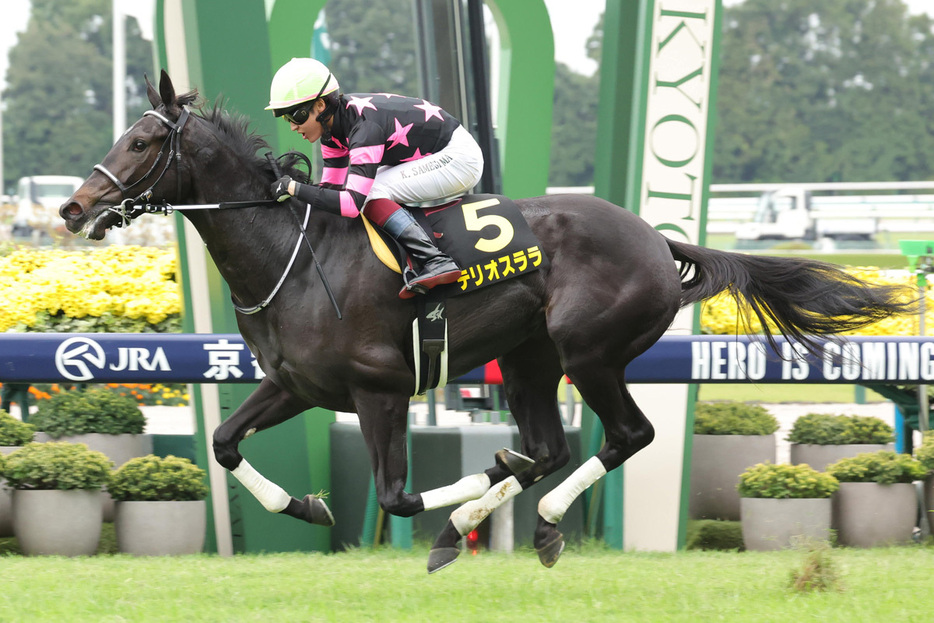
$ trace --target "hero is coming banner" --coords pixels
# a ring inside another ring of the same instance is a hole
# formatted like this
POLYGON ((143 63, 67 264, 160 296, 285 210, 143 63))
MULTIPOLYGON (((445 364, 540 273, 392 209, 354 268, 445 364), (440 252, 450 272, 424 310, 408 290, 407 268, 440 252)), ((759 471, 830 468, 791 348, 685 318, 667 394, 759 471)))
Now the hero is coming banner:
MULTIPOLYGON (((778 339, 778 350, 773 350, 763 338, 740 336, 666 336, 628 366, 627 380, 632 383, 733 383, 747 381, 762 383, 855 383, 934 384, 934 338, 906 337, 891 338, 853 337, 823 342, 819 358, 806 353, 802 345, 778 339)), ((187 383, 256 382, 265 376, 240 335, 233 334, 0 334, 0 382, 182 382, 187 383)), ((490 364, 455 379, 457 383, 501 383, 501 378, 490 364)))

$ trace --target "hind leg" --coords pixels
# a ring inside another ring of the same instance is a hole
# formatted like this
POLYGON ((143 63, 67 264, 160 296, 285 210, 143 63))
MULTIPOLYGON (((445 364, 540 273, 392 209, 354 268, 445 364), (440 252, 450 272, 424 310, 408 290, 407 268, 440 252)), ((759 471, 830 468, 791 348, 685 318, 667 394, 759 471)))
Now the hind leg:
POLYGON ((557 402, 557 386, 563 374, 553 344, 546 338, 524 344, 498 360, 503 374, 505 392, 511 412, 519 429, 522 454, 532 459, 531 465, 510 461, 508 456, 498 452, 496 465, 485 472, 491 484, 489 491, 478 499, 466 503, 453 512, 449 521, 434 543, 429 559, 429 572, 434 572, 452 563, 459 553, 458 542, 503 503, 565 465, 570 457, 557 402))
POLYGON ((563 548, 563 544, 557 526, 572 502, 587 488, 608 472, 620 466, 627 459, 650 444, 654 437, 654 428, 635 403, 625 385, 623 375, 617 375, 611 370, 596 367, 570 374, 585 401, 600 418, 605 430, 606 442, 597 455, 589 459, 566 480, 539 501, 539 518, 535 536, 535 545, 541 561, 547 568, 554 565, 563 548))

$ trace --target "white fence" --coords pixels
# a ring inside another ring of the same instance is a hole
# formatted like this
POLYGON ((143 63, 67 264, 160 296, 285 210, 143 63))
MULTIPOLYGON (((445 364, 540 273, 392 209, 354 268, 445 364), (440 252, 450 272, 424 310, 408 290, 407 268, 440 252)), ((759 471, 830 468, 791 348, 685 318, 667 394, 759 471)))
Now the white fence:
MULTIPOLYGON (((711 184, 707 215, 708 233, 734 233, 738 224, 753 220, 762 193, 793 188, 813 192, 814 217, 821 219, 845 219, 868 218, 876 219, 878 232, 891 232, 934 231, 934 182, 868 182, 862 183, 748 184, 711 184), (862 192, 868 194, 854 195, 826 195, 835 192, 862 192), (914 194, 882 194, 910 191, 914 194)), ((547 189, 548 194, 572 193, 577 194, 593 194, 593 186, 580 187, 551 187, 547 189)))

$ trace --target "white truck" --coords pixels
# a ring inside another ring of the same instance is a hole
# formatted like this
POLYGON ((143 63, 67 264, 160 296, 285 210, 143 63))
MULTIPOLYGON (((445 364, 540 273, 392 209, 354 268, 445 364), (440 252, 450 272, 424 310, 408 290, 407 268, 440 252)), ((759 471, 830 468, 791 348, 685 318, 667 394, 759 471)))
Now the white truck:
MULTIPOLYGON (((879 228, 879 218, 885 216, 885 212, 865 200, 869 197, 813 197, 810 191, 795 187, 764 192, 760 197, 753 220, 738 225, 735 233, 737 241, 776 240, 803 240, 814 241, 826 238, 838 241, 872 241, 879 228)), ((886 200, 896 198, 889 195, 886 200)))
POLYGON ((12 223, 12 236, 17 237, 27 237, 35 235, 35 232, 50 234, 54 232, 64 233, 63 223, 58 213, 59 207, 85 182, 82 178, 74 176, 40 175, 20 178, 17 188, 18 201, 17 210, 12 223))

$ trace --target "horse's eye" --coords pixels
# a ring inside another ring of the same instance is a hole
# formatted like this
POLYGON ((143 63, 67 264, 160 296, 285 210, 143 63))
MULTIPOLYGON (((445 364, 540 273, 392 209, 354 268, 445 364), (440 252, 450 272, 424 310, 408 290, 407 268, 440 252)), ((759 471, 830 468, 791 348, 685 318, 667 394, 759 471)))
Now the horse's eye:
POLYGON ((147 146, 146 142, 140 139, 133 140, 131 147, 132 151, 141 152, 145 150, 147 146))

